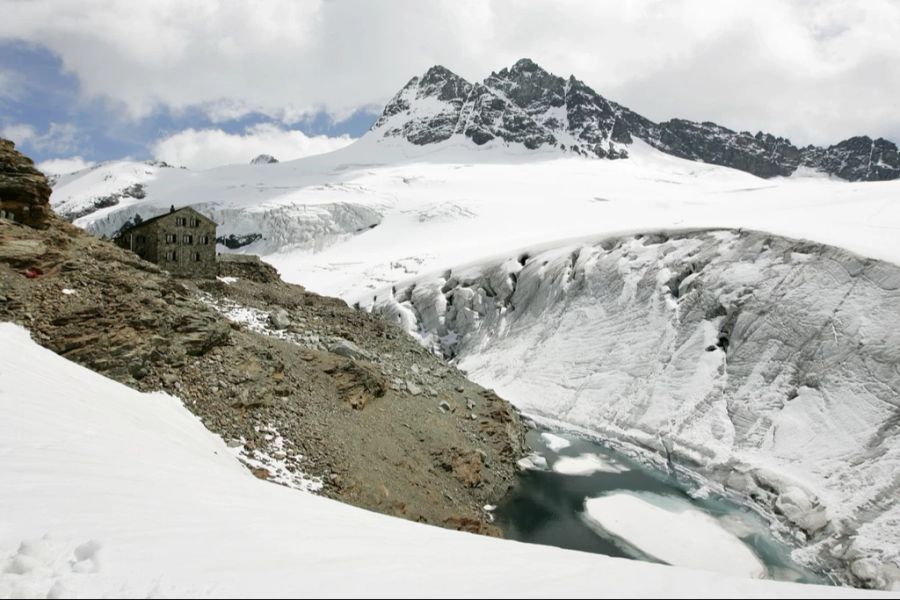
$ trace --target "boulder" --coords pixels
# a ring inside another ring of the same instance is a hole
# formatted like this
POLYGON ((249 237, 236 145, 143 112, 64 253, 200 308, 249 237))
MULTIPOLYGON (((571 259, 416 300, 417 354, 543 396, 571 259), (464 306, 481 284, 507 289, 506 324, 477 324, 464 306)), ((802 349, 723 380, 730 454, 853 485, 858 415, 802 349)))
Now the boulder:
POLYGON ((349 340, 340 338, 328 345, 328 350, 333 353, 355 360, 373 360, 374 358, 372 354, 364 350, 349 340))
POLYGON ((0 217, 8 218, 32 227, 47 228, 52 212, 49 205, 51 188, 45 175, 35 168, 32 160, 16 150, 13 141, 0 139, 0 217))
POLYGON ((274 328, 278 330, 282 330, 286 329, 290 326, 291 322, 289 313, 283 308, 279 308, 269 314, 269 324, 274 328))

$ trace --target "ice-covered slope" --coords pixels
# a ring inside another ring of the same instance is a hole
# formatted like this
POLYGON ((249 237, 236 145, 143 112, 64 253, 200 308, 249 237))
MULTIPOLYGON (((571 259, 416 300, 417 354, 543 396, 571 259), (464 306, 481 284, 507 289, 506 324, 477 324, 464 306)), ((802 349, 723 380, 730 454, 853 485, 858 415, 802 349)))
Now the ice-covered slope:
POLYGON ((477 383, 494 388, 530 414, 647 450, 662 464, 686 466, 798 527, 807 548, 799 557, 883 588, 900 582, 900 291, 900 267, 830 247, 754 232, 716 230, 629 236, 560 245, 551 249, 523 249, 506 257, 429 276, 379 292, 368 304, 459 364, 477 383))
POLYGON ((0 323, 0 343, 5 355, 0 377, 0 597, 424 597, 669 596, 718 597, 885 597, 874 592, 731 578, 714 574, 505 541, 418 525, 358 509, 258 480, 239 464, 222 441, 208 432, 175 398, 160 394, 141 394, 71 363, 32 343, 24 329, 0 323))

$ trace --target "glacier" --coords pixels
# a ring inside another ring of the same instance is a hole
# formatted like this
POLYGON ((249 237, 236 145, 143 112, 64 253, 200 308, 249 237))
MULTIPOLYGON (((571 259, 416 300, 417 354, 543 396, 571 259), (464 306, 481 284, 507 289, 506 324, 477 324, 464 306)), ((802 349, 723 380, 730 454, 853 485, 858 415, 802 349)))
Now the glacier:
POLYGON ((876 587, 889 587, 900 579, 900 413, 900 267, 824 245, 747 230, 684 230, 611 237, 509 256, 416 279, 373 295, 368 307, 401 326, 462 368, 479 384, 490 386, 531 416, 641 448, 656 464, 698 473, 790 525, 804 547, 797 559, 855 576, 876 587))

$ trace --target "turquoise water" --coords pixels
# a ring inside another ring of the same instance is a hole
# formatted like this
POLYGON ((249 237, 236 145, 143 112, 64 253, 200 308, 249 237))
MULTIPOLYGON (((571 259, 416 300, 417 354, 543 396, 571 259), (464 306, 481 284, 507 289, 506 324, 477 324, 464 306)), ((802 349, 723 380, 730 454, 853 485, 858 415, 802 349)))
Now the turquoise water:
POLYGON ((586 499, 617 493, 633 493, 643 498, 657 498, 660 506, 667 504, 690 507, 713 517, 750 549, 764 566, 767 578, 808 583, 829 583, 827 579, 794 562, 790 556, 791 546, 775 537, 762 517, 748 508, 726 498, 711 494, 697 498, 696 485, 637 462, 599 442, 563 433, 548 431, 567 440, 571 445, 563 449, 551 450, 541 435, 546 429, 529 432, 527 439, 532 450, 547 461, 547 469, 523 471, 517 486, 495 510, 495 519, 507 538, 620 557, 664 563, 628 541, 628 536, 618 537, 587 521, 584 510, 586 499), (618 465, 618 472, 595 472, 588 475, 561 474, 552 470, 561 458, 594 455, 593 462, 618 465))

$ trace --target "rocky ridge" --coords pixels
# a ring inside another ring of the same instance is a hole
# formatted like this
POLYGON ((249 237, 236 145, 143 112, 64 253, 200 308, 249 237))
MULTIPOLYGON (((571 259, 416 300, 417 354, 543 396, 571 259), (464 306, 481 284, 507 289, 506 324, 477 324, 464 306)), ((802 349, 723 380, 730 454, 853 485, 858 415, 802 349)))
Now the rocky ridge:
POLYGON ((463 136, 478 146, 496 140, 509 144, 520 144, 531 150, 547 147, 587 156, 615 159, 628 157, 628 145, 639 139, 660 150, 682 158, 731 167, 762 177, 787 176, 804 167, 851 181, 880 181, 900 178, 900 154, 895 144, 887 140, 858 136, 827 147, 797 147, 785 138, 766 133, 737 132, 710 122, 701 123, 678 119, 656 123, 621 105, 606 99, 574 76, 564 79, 548 72, 529 59, 521 59, 512 66, 490 74, 483 82, 472 84, 442 66, 434 66, 421 76, 413 77, 386 106, 371 130, 386 137, 400 137, 416 145, 426 145, 444 141, 455 135, 463 136))

